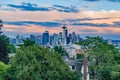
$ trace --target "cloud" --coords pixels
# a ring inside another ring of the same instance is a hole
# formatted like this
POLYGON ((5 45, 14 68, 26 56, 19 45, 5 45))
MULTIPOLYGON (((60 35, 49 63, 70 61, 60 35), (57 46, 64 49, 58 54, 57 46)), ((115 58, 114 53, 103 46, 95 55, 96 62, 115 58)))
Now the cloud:
POLYGON ((120 27, 120 22, 113 22, 115 26, 120 27))
POLYGON ((111 25, 104 23, 99 24, 89 23, 74 23, 71 25, 78 26, 86 26, 99 27, 110 27, 111 25))
POLYGON ((84 0, 87 1, 91 1, 89 2, 98 1, 102 1, 100 0, 84 0))
POLYGON ((89 29, 84 29, 79 31, 86 32, 97 32, 99 30, 89 29))
POLYGON ((3 31, 8 32, 20 34, 33 33, 42 33, 46 30, 48 30, 50 34, 57 33, 59 33, 62 29, 58 27, 54 28, 56 27, 49 27, 39 26, 33 25, 27 26, 23 25, 23 26, 9 25, 5 24, 3 28, 3 31))
POLYGON ((21 5, 9 4, 6 5, 9 7, 19 9, 22 11, 50 11, 54 10, 60 12, 64 12, 77 13, 79 12, 79 8, 78 10, 75 6, 66 7, 68 6, 55 5, 47 7, 41 7, 36 4, 26 3, 22 3, 21 5))
MULTIPOLYGON (((42 26, 49 27, 58 27, 62 25, 62 24, 64 24, 59 21, 43 22, 29 21, 18 21, 14 22, 4 22, 4 24, 14 25, 18 26, 22 26, 25 25, 23 26, 27 25, 25 26, 29 25, 27 26, 32 25, 42 26)), ((71 24, 69 25, 78 26, 86 26, 99 27, 108 27, 112 26, 112 25, 104 23, 99 24, 95 23, 97 24, 93 23, 86 23, 88 22, 84 23, 80 22, 76 22, 76 20, 72 20, 71 18, 71 22, 73 23, 68 22, 71 24)), ((89 19, 80 19, 83 20, 89 20, 89 19)), ((90 19, 90 21, 91 20, 93 19, 90 19)), ((116 23, 116 25, 117 25, 117 24, 116 23)))
MULTIPOLYGON (((89 21, 96 20, 100 20, 111 19, 106 17, 107 18, 93 18, 85 17, 87 18, 82 18, 72 19, 68 19, 60 20, 60 22, 64 22, 65 21, 70 23, 74 22, 83 21, 89 21)), ((58 21, 59 21, 59 20, 58 19, 58 21)))
POLYGON ((63 12, 69 12, 78 13, 79 12, 79 8, 78 10, 75 6, 68 7, 59 5, 53 5, 53 8, 58 11, 63 12))
POLYGON ((52 6, 48 7, 40 7, 36 4, 26 3, 22 3, 21 5, 9 4, 6 5, 9 7, 19 9, 22 11, 50 11, 55 10, 59 12, 65 12, 78 13, 79 11, 80 10, 75 8, 77 7, 72 6, 68 7, 59 5, 54 5, 51 7, 52 6))
POLYGON ((107 0, 109 1, 116 2, 120 2, 120 0, 107 0))
POLYGON ((22 11, 50 11, 49 8, 45 7, 39 7, 35 4, 27 3, 23 3, 20 5, 8 4, 7 6, 14 8, 20 9, 22 11))
POLYGON ((18 21, 16 22, 4 22, 4 24, 14 25, 19 26, 24 26, 22 25, 26 26, 29 25, 27 26, 32 25, 42 26, 49 27, 57 27, 61 25, 60 23, 56 22, 41 22, 29 21, 18 21))
POLYGON ((58 27, 65 23, 66 21, 69 25, 74 26, 84 26, 99 27, 120 27, 120 22, 116 21, 114 21, 111 23, 106 23, 105 20, 115 19, 113 18, 106 18, 108 17, 104 18, 105 17, 101 18, 89 18, 85 17, 87 18, 83 18, 71 19, 66 19, 60 20, 46 21, 7 21, 3 23, 6 24, 20 26, 27 25, 25 26, 34 25, 38 26, 53 27, 58 27), (100 21, 102 23, 97 23, 100 21), (98 22, 95 22, 96 21, 98 22))
MULTIPOLYGON (((96 1, 105 1, 103 0, 84 0, 87 1, 93 2, 96 1)), ((120 0, 105 0, 107 1, 116 2, 120 2, 120 0)))

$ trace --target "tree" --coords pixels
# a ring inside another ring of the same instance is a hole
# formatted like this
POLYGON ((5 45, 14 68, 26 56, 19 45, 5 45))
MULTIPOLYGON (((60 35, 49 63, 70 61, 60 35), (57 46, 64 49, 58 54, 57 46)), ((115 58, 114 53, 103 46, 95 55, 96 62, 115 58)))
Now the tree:
POLYGON ((114 54, 115 61, 119 64, 120 64, 120 52, 116 53, 118 54, 114 54))
POLYGON ((112 68, 111 74, 111 78, 112 80, 116 80, 120 79, 120 64, 116 64, 118 65, 114 65, 112 68))
POLYGON ((7 36, 2 34, 1 29, 2 25, 2 21, 0 19, 0 61, 5 62, 3 63, 8 63, 9 59, 8 56, 9 48, 8 50, 9 38, 7 36))
POLYGON ((82 54, 77 54, 77 59, 83 59, 84 57, 84 55, 82 54))
POLYGON ((16 53, 16 49, 14 45, 12 44, 8 44, 9 52, 10 53, 16 53))
MULTIPOLYGON (((79 44, 83 46, 83 47, 87 47, 87 52, 89 55, 88 59, 89 61, 89 69, 90 77, 96 80, 97 79, 99 78, 100 80, 104 80, 102 79, 106 80, 106 79, 108 76, 108 74, 105 75, 104 72, 102 72, 103 69, 108 67, 109 66, 113 66, 115 64, 114 55, 114 54, 118 53, 118 52, 114 46, 112 45, 107 44, 107 42, 103 42, 103 41, 102 37, 88 37, 90 36, 86 37, 86 39, 78 43, 79 44), (104 77, 103 75, 104 73, 104 77)), ((108 72, 109 74, 109 71, 106 70, 108 69, 103 70, 107 73, 108 72)), ((109 78, 108 80, 110 80, 109 78)), ((110 75, 109 76, 110 78, 110 75)))
POLYGON ((80 80, 80 77, 78 73, 74 71, 71 71, 68 66, 68 65, 65 64, 61 58, 62 57, 55 52, 51 50, 38 46, 29 46, 27 47, 20 47, 17 51, 17 52, 16 56, 12 59, 10 63, 11 63, 11 69, 6 76, 8 77, 6 77, 7 79, 5 80, 80 80))
POLYGON ((33 46, 35 45, 35 41, 33 41, 28 38, 27 37, 24 41, 23 39, 23 43, 24 44, 18 45, 22 47, 22 46, 26 47, 33 46))
POLYGON ((62 56, 68 56, 68 53, 61 47, 63 46, 55 46, 54 49, 54 51, 61 55, 62 56))
POLYGON ((7 71, 10 67, 10 65, 7 65, 2 62, 0 62, 0 80, 3 80, 4 79, 4 75, 8 72, 7 71))

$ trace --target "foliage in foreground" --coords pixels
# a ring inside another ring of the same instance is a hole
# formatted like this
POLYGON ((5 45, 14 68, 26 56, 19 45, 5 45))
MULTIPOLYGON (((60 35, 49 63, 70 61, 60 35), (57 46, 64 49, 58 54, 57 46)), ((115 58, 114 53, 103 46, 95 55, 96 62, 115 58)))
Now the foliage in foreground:
POLYGON ((9 50, 8 46, 9 42, 9 38, 6 36, 2 34, 0 34, 0 61, 5 62, 3 63, 8 63, 9 60, 8 55, 9 50))
POLYGON ((68 53, 61 47, 63 46, 55 46, 54 49, 54 51, 61 55, 61 56, 68 55, 68 53))
POLYGON ((21 48, 17 50, 17 52, 16 56, 12 59, 10 63, 11 63, 11 70, 9 70, 7 74, 5 76, 6 80, 80 80, 80 75, 76 72, 71 71, 67 65, 63 62, 60 56, 56 53, 48 49, 37 46, 33 46, 29 47, 21 47, 21 48))
POLYGON ((16 49, 14 45, 12 44, 8 44, 9 51, 10 55, 12 53, 16 53, 16 49))
POLYGON ((3 76, 7 73, 7 71, 10 67, 10 66, 5 64, 2 62, 0 62, 0 80, 3 80, 3 76))
MULTIPOLYGON (((120 80, 120 71, 115 70, 115 67, 120 60, 119 57, 115 56, 120 54, 118 52, 118 50, 112 45, 106 43, 108 42, 103 42, 103 39, 100 37, 88 37, 90 36, 86 37, 86 39, 78 43, 79 44, 86 48, 86 50, 89 56, 88 55, 89 68, 90 78, 96 80, 96 79, 101 80, 117 80, 118 76, 119 78, 120 80)), ((119 67, 120 69, 120 66, 118 66, 119 67)))

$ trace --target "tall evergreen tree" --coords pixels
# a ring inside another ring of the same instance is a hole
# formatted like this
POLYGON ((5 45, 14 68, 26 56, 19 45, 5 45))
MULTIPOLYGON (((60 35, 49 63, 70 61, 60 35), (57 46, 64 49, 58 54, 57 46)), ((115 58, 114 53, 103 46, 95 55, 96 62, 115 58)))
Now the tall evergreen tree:
POLYGON ((9 38, 3 34, 2 35, 1 27, 3 27, 2 21, 0 19, 0 61, 5 62, 3 63, 8 63, 9 60, 8 55, 9 50, 8 47, 9 42, 9 38))

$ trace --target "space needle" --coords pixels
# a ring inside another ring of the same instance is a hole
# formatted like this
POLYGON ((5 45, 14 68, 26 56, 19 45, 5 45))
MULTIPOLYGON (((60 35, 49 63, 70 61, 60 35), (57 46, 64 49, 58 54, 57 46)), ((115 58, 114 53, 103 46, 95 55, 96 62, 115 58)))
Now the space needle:
POLYGON ((63 33, 62 40, 62 45, 64 49, 66 46, 66 33, 65 35, 67 28, 65 23, 61 28, 63 29, 63 33))

